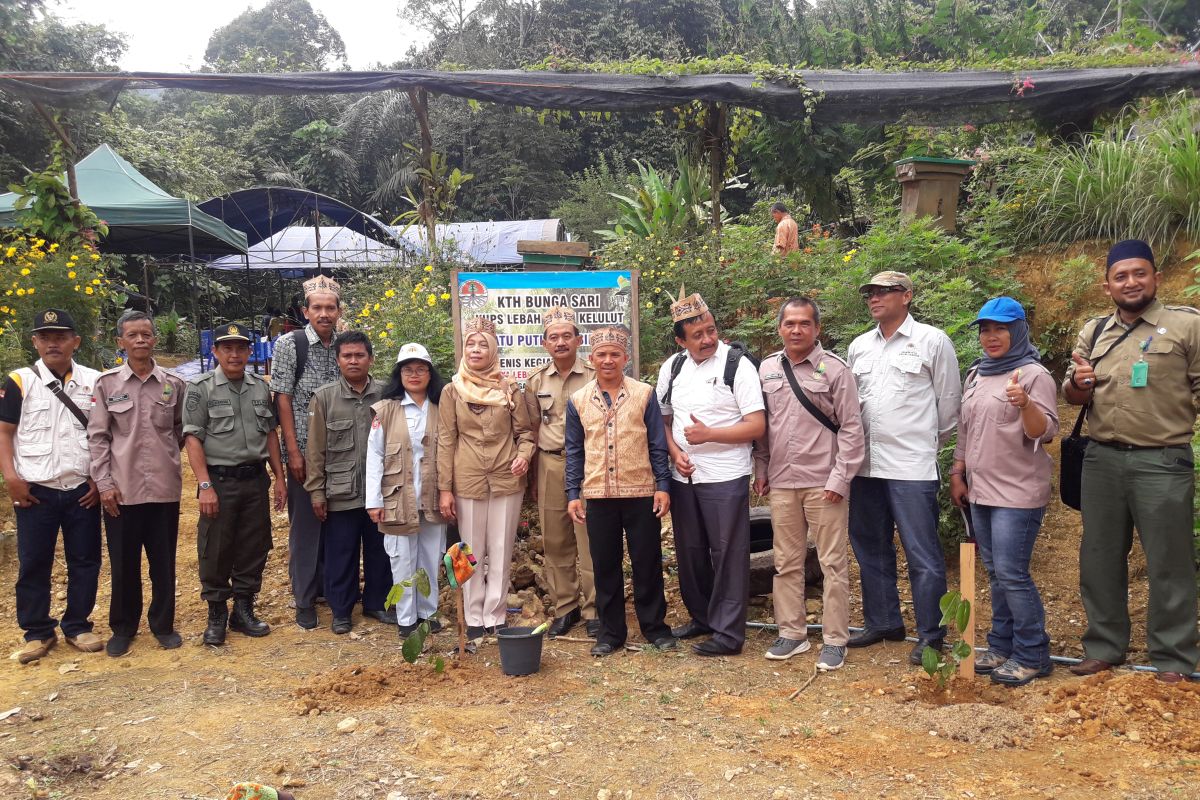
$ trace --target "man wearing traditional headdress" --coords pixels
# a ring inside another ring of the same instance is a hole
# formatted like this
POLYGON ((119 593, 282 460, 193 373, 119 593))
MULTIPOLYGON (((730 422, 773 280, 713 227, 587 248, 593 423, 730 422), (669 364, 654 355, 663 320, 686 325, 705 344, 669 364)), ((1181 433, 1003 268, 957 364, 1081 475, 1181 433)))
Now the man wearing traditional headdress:
POLYGON ((555 608, 555 619, 548 632, 552 636, 564 635, 583 618, 589 634, 594 637, 600 625, 596 619, 594 580, 586 527, 573 523, 567 511, 567 497, 564 480, 566 407, 572 394, 588 383, 595 373, 591 366, 577 356, 582 337, 576 323, 576 312, 569 307, 554 305, 543 313, 543 345, 553 360, 534 371, 527 381, 524 396, 537 447, 535 456, 536 492, 544 547, 545 573, 555 608))
POLYGON ((304 453, 307 445, 309 401, 318 387, 338 380, 340 375, 333 343, 340 315, 340 285, 328 276, 320 275, 304 282, 303 313, 309 324, 279 338, 273 353, 270 388, 275 395, 281 431, 282 454, 287 468, 289 530, 289 574, 295 605, 295 623, 308 630, 318 625, 315 599, 324 594, 323 558, 324 542, 322 523, 314 514, 309 493, 305 490, 306 468, 304 453))
POLYGON ((625 644, 627 629, 624 599, 623 538, 627 540, 633 579, 634 606, 640 629, 647 642, 661 650, 678 647, 665 622, 666 606, 663 581, 660 520, 671 509, 669 455, 662 416, 650 386, 623 374, 629 355, 629 333, 621 328, 605 327, 591 332, 591 359, 597 377, 571 395, 566 407, 565 435, 568 508, 574 522, 587 525, 595 573, 596 605, 599 616, 597 642, 590 652, 596 656, 611 655, 625 644))
POLYGON ((671 307, 676 343, 684 350, 662 364, 656 391, 666 423, 672 431, 668 441, 672 464, 671 503, 681 594, 692 620, 672 631, 678 638, 695 638, 711 633, 711 638, 692 647, 702 657, 740 654, 744 642, 749 573, 749 499, 752 441, 765 432, 765 414, 760 379, 752 361, 721 341, 712 315, 699 293, 685 295, 682 285, 679 297, 671 307))

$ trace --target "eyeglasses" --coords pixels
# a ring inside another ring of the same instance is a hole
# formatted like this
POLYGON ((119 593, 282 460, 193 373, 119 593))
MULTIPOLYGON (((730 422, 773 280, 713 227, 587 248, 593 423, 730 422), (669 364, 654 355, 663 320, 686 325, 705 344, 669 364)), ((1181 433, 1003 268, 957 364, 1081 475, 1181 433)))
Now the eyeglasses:
POLYGON ((430 371, 428 366, 422 365, 406 365, 401 368, 401 374, 409 376, 421 376, 429 374, 430 371))
POLYGON ((864 288, 859 292, 864 299, 886 295, 890 293, 906 291, 903 286, 870 286, 864 288))

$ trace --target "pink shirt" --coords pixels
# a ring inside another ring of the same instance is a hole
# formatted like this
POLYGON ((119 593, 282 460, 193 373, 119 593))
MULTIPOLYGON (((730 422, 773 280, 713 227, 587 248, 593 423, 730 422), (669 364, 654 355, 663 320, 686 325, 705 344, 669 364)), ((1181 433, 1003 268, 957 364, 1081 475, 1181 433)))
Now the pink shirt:
POLYGON ((1022 366, 1019 381, 1031 400, 1047 417, 1047 429, 1040 439, 1031 439, 1025 434, 1018 408, 1008 402, 1005 389, 1011 378, 1009 373, 991 376, 969 376, 964 389, 954 459, 965 461, 970 502, 982 505, 1013 508, 1039 508, 1050 501, 1052 460, 1041 445, 1054 439, 1059 429, 1057 410, 1057 385, 1048 371, 1038 363, 1022 366))
POLYGON ((92 476, 100 492, 118 488, 121 492, 123 506, 150 503, 176 503, 180 501, 182 485, 180 451, 182 443, 182 410, 186 385, 179 377, 167 372, 155 363, 153 370, 144 380, 137 377, 128 364, 103 373, 97 380, 94 392, 94 406, 89 418, 88 435, 92 476))
POLYGON ((759 370, 767 412, 767 433, 754 443, 755 477, 767 477, 770 486, 795 489, 820 487, 848 497, 850 483, 864 459, 865 445, 858 392, 852 372, 844 361, 823 349, 819 342, 804 360, 791 364, 797 382, 815 406, 841 428, 836 435, 816 419, 798 400, 782 368, 780 352, 763 358, 759 370))

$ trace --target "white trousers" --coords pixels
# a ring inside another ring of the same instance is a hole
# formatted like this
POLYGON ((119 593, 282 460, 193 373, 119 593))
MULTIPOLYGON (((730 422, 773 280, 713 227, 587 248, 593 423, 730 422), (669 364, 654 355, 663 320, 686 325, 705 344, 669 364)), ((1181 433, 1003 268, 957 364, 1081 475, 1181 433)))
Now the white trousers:
POLYGON ((397 622, 401 625, 413 625, 420 619, 430 619, 436 614, 438 603, 438 582, 439 568, 445 549, 447 525, 428 522, 421 513, 418 533, 406 535, 383 534, 384 548, 390 559, 391 571, 394 584, 411 579, 419 568, 423 568, 429 576, 431 591, 429 598, 423 595, 414 587, 406 589, 396 607, 397 622))
POLYGON ((504 495, 490 494, 487 498, 478 500, 456 497, 456 507, 459 520, 459 531, 462 541, 471 547, 477 561, 476 573, 464 585, 465 619, 467 626, 505 626, 507 613, 507 598, 510 580, 511 561, 523 492, 504 495))

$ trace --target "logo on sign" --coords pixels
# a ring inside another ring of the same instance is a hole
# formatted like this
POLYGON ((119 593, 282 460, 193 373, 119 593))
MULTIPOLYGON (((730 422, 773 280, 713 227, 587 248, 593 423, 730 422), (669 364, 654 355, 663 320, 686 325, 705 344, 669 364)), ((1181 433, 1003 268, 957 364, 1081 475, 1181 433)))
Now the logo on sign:
POLYGON ((486 305, 488 296, 487 289, 480 281, 473 279, 460 284, 460 302, 462 307, 467 310, 476 311, 480 310, 486 305))

